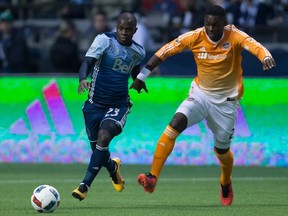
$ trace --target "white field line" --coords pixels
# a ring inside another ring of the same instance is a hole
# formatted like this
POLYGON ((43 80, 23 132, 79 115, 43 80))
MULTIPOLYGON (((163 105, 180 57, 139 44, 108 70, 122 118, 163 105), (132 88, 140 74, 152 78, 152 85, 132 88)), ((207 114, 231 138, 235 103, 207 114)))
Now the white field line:
MULTIPOLYGON (((0 180, 0 184, 17 184, 38 183, 49 182, 62 183, 60 182, 66 183, 70 183, 68 182, 75 183, 80 183, 78 182, 82 179, 81 178, 77 179, 14 179, 0 180)), ((159 182, 208 182, 219 181, 219 178, 212 177, 210 178, 161 178, 160 177, 159 182)), ((233 181, 287 181, 288 177, 233 177, 233 181)), ((102 178, 98 180, 96 177, 95 182, 100 183, 106 183, 107 181, 107 180, 102 178)), ((131 178, 125 178, 125 182, 137 182, 137 179, 131 178)), ((108 180, 111 179, 107 177, 108 180)))

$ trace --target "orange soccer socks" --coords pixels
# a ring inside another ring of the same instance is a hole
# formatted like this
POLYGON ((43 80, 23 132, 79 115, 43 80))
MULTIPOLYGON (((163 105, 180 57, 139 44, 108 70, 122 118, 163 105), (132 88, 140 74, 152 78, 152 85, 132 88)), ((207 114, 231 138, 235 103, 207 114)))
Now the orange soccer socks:
POLYGON ((231 181, 231 177, 233 166, 234 158, 233 154, 231 150, 229 150, 229 151, 223 154, 220 154, 215 151, 216 156, 219 160, 221 169, 222 171, 220 179, 220 183, 223 187, 224 186, 228 185, 231 181))
POLYGON ((154 155, 151 170, 151 174, 157 177, 156 178, 157 180, 163 167, 168 156, 169 156, 173 149, 175 142, 176 138, 179 136, 179 132, 174 129, 169 125, 166 128, 158 141, 154 155))

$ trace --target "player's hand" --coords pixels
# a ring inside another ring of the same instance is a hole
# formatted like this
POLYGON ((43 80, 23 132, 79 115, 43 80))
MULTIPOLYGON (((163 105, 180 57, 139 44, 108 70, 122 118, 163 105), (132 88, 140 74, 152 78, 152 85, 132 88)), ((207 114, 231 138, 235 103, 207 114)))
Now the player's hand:
POLYGON ((86 93, 85 92, 86 89, 88 91, 90 87, 90 83, 86 80, 83 80, 79 83, 78 88, 78 94, 86 93))
POLYGON ((271 57, 268 57, 264 58, 264 59, 262 63, 263 67, 263 70, 267 70, 272 68, 276 66, 275 60, 271 57))
POLYGON ((144 82, 141 80, 136 78, 133 82, 130 87, 130 89, 134 89, 139 93, 143 92, 142 91, 143 88, 147 94, 148 92, 148 90, 146 86, 145 82, 144 82))

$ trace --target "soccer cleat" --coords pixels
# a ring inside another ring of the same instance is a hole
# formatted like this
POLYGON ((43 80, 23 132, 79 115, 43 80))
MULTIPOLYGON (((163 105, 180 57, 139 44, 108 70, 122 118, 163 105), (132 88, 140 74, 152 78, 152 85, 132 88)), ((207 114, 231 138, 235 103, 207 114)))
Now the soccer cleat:
POLYGON ((144 191, 146 192, 153 193, 155 189, 156 183, 157 179, 156 181, 156 176, 152 175, 150 172, 146 172, 148 173, 138 175, 138 183, 143 186, 144 191))
POLYGON ((86 198, 88 190, 88 187, 83 183, 81 183, 79 187, 74 190, 73 189, 72 195, 74 198, 79 200, 80 201, 81 201, 86 198))
POLYGON ((220 183, 220 199, 223 206, 228 206, 232 204, 233 200, 233 194, 232 181, 231 183, 225 186, 222 186, 220 183))
POLYGON ((124 184, 125 184, 124 180, 121 176, 120 171, 121 162, 119 158, 113 158, 112 160, 116 163, 117 167, 116 171, 112 173, 110 173, 110 177, 112 178, 112 184, 114 188, 117 192, 122 192, 122 191, 124 188, 124 184))

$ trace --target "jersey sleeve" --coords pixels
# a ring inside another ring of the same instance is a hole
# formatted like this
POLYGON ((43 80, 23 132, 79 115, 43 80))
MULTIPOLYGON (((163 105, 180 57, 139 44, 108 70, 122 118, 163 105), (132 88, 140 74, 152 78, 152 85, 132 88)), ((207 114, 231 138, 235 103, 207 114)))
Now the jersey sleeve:
POLYGON ((192 31, 187 33, 186 33, 179 36, 175 39, 161 47, 155 54, 158 57, 162 60, 164 61, 167 58, 174 55, 179 53, 189 48, 190 45, 193 44, 194 38, 193 36, 194 32, 192 31))
POLYGON ((139 63, 137 64, 139 64, 143 61, 146 56, 146 50, 143 48, 141 48, 140 53, 139 63))
POLYGON ((261 62, 263 61, 265 57, 272 57, 270 52, 263 46, 253 38, 244 32, 234 27, 233 29, 234 35, 233 37, 240 46, 241 48, 246 50, 257 57, 261 62))
POLYGON ((101 57, 103 53, 109 46, 109 38, 104 34, 100 34, 96 36, 93 42, 90 47, 86 53, 85 57, 92 57, 97 59, 97 60, 101 57))

